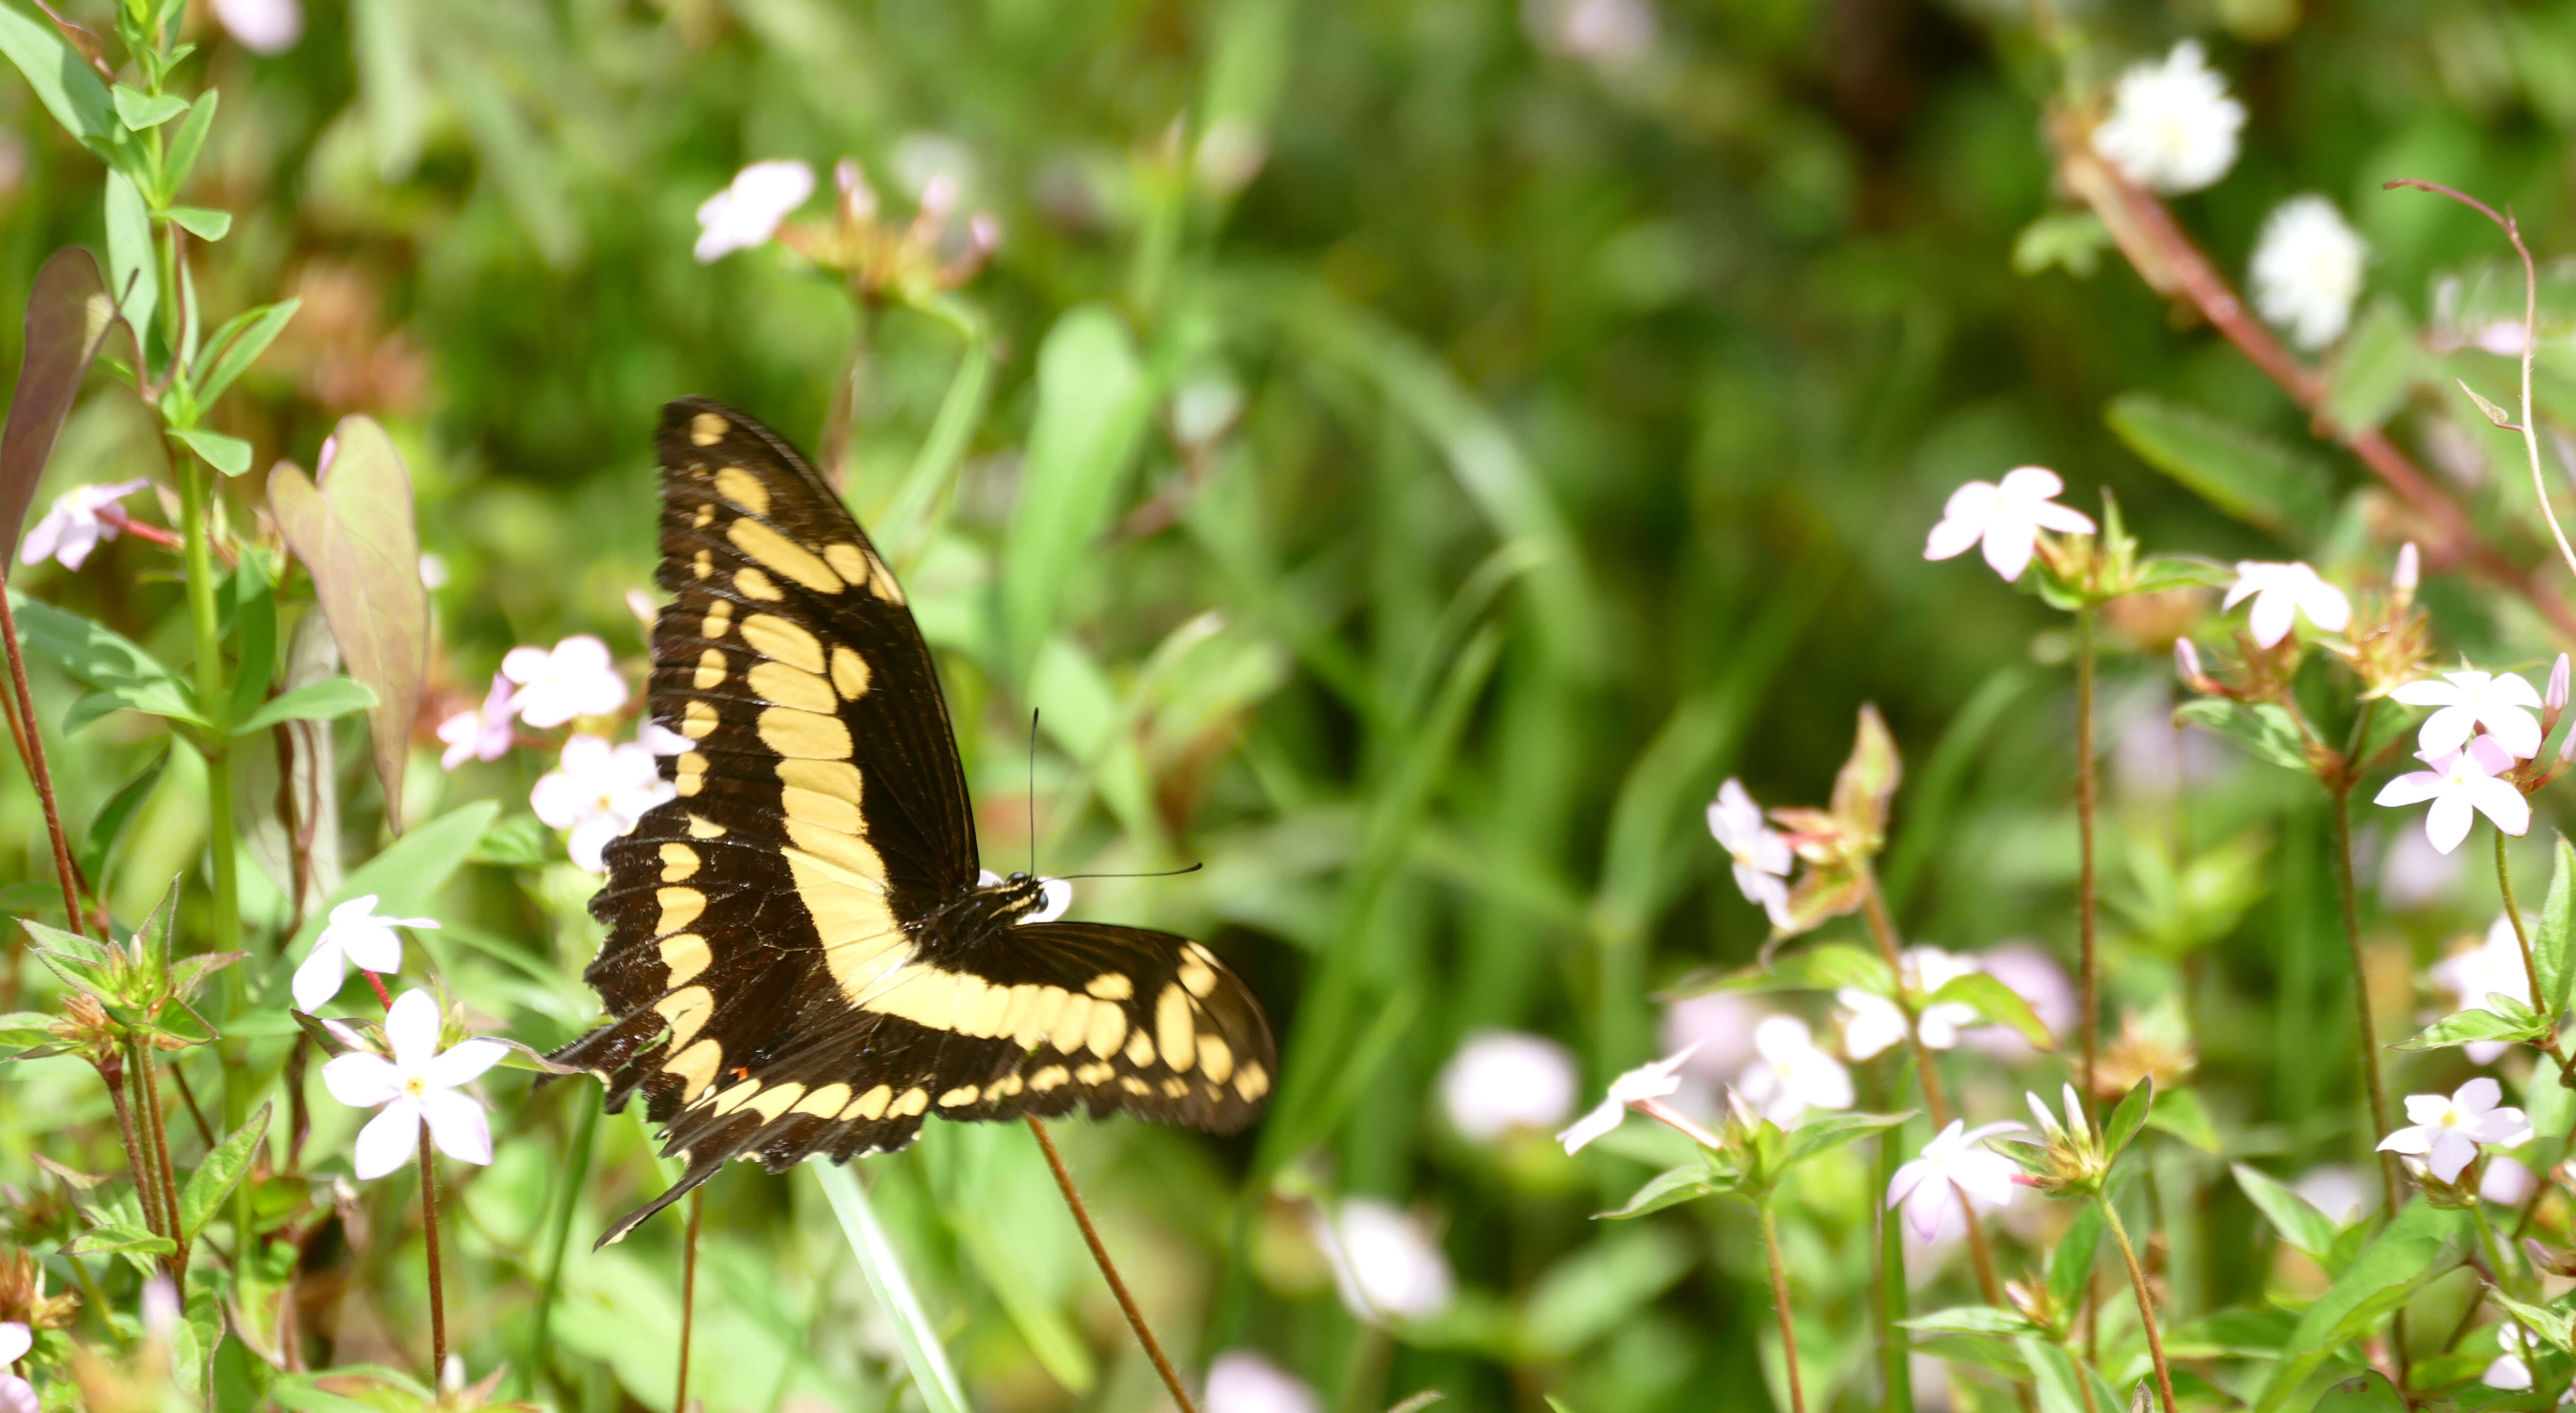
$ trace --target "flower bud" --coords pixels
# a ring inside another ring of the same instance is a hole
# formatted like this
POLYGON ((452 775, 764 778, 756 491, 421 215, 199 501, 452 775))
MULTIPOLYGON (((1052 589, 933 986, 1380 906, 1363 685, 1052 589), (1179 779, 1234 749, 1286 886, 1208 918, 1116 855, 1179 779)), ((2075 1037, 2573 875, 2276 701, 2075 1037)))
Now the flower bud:
POLYGON ((2184 683, 2198 690, 2204 675, 2201 661, 2195 645, 2188 637, 2178 637, 2174 644, 2174 655, 2177 674, 2184 683))
POLYGON ((2564 710, 2568 702, 2570 682, 2570 655, 2562 651, 2555 661, 2544 696, 2544 709, 2554 715, 2564 710))
POLYGON ((2391 585, 2400 596, 2411 597, 2418 586, 2420 573, 2420 554, 2415 542, 2409 541, 2402 545, 2398 553, 2391 585))

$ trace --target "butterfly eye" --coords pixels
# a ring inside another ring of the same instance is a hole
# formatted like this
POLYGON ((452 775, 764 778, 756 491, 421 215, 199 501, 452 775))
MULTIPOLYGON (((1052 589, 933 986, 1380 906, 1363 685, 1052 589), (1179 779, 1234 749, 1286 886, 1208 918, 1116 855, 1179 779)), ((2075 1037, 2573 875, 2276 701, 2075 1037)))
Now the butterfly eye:
POLYGON ((1073 891, 1069 881, 1053 878, 1043 878, 1039 881, 1042 901, 1038 910, 1019 919, 1022 924, 1052 922, 1061 917, 1069 907, 1073 891))

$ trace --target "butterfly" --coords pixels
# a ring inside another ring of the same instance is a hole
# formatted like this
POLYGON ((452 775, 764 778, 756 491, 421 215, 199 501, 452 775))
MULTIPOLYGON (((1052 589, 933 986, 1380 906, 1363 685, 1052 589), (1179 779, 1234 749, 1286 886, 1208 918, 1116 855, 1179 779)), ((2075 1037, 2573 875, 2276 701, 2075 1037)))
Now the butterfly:
POLYGON ((807 1157, 848 1158, 905 1147, 928 1116, 967 1121, 1113 1111, 1220 1132, 1238 1131, 1259 1113, 1277 1065, 1271 1030, 1253 993, 1200 942, 1135 928, 1059 919, 1061 882, 981 871, 968 789, 933 662, 898 581, 840 501, 798 451, 755 419, 705 398, 669 403, 659 424, 661 587, 674 595, 651 631, 650 718, 686 744, 660 766, 676 793, 603 851, 608 877, 590 907, 609 935, 586 973, 608 1019, 551 1058, 601 1077, 612 1114, 638 1094, 685 1172, 670 1189, 610 1227, 603 1246, 707 1179, 728 1158, 758 1159, 773 1173, 807 1157))

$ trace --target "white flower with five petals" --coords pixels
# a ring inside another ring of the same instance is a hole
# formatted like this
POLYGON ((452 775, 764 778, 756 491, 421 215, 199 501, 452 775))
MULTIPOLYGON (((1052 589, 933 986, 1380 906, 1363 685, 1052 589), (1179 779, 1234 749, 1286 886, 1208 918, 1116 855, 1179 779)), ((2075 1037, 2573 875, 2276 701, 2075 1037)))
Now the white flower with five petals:
POLYGON ((336 1057, 323 1065, 323 1080, 332 1097, 352 1107, 380 1109, 356 1136, 353 1171, 361 1179, 377 1178, 404 1165, 418 1150, 419 1135, 424 1124, 439 1151, 464 1162, 487 1166, 493 1157, 487 1116, 474 1099, 457 1091, 504 1059, 508 1047, 490 1039, 467 1039, 443 1051, 439 1049, 441 1021, 438 1006, 427 991, 413 990, 396 999, 383 1024, 393 1055, 354 1052, 336 1057))
POLYGON ((533 811, 547 826, 568 831, 570 858, 586 872, 604 872, 602 852, 608 842, 631 831, 646 811, 677 794, 672 784, 662 779, 653 749, 638 741, 613 746, 602 737, 578 733, 565 743, 558 769, 540 778, 529 797, 533 811))
POLYGON ((122 482, 78 486, 58 497, 43 518, 27 533, 21 549, 20 563, 32 565, 50 558, 58 560, 66 570, 78 571, 98 544, 118 537, 120 514, 102 515, 124 497, 148 486, 148 480, 138 478, 122 482))
POLYGON ((2016 581, 2033 555, 2039 530, 2089 534, 2097 528, 2089 517, 2053 501, 2065 488, 2061 479, 2046 467, 2024 466, 2007 472, 1999 484, 1973 480, 1954 491, 1945 505, 1943 519, 1930 531, 1925 552, 1926 560, 1947 560, 1982 542, 1985 561, 2006 581, 2016 581))
POLYGON ((705 200, 695 213, 702 230, 692 253, 700 264, 710 263, 733 251, 754 248, 771 240, 778 226, 813 194, 816 182, 812 167, 800 160, 774 159, 752 163, 739 171, 728 187, 705 200))
POLYGON ((628 699, 629 691, 605 642, 592 635, 570 635, 550 650, 531 646, 516 647, 503 657, 502 674, 520 687, 514 702, 520 716, 530 727, 547 728, 563 725, 575 718, 616 712, 628 699))
POLYGON ((2238 577, 2225 596, 2222 609, 2229 609, 2251 596, 2254 601, 2249 614, 2249 628, 2258 645, 2271 648, 2292 630, 2296 616, 2304 615, 2312 625, 2324 631, 2341 632, 2350 622, 2350 606, 2347 597, 2303 562, 2280 563, 2247 561, 2237 564, 2238 577))
POLYGON ((2515 764, 2507 751, 2488 735, 2473 738, 2463 750, 2439 755, 2418 754, 2432 769, 2407 773, 2390 780, 2374 799, 2376 804, 2395 808, 2431 801, 2426 821, 2426 837, 2438 852, 2448 855, 2465 839, 2473 823, 2472 811, 2485 814, 2503 833, 2519 836, 2527 832, 2531 817, 2528 801, 2510 781, 2498 778, 2515 764))
POLYGON ((1722 784, 1717 798, 1707 807, 1706 820, 1713 838, 1732 855, 1734 877, 1744 898, 1763 907, 1774 926, 1788 926, 1788 889, 1784 879, 1791 871, 1795 857, 1786 837, 1766 825, 1760 808, 1738 780, 1731 777, 1722 784))
POLYGON ((311 1014, 334 997, 344 983, 348 966, 383 975, 392 975, 401 969, 402 943, 394 929, 401 927, 438 929, 442 925, 434 919, 378 916, 373 912, 380 895, 367 894, 344 901, 330 911, 328 922, 292 978, 291 989, 297 1008, 311 1014))
POLYGON ((2531 1139, 2534 1129, 2521 1109, 2497 1104, 2503 1091, 2497 1079, 2481 1076, 2470 1080, 2448 1097, 2436 1094, 2406 1096, 2405 1108, 2412 1125, 2389 1134, 2377 1145, 2380 1150, 2425 1158, 2435 1178, 2449 1184, 2477 1157, 2482 1144, 2514 1147, 2531 1139))
POLYGON ((1848 1109, 1854 1101, 1854 1088, 1846 1067, 1816 1044, 1807 1025, 1796 1017, 1775 1014, 1764 1018, 1755 1028, 1754 1045, 1758 1056, 1736 1079, 1735 1088, 1763 1117, 1785 1128, 1792 1125, 1810 1109, 1848 1109))
POLYGON ((468 759, 494 762, 506 754, 513 742, 514 687, 506 675, 496 673, 482 706, 447 718, 437 729, 437 737, 448 746, 441 759, 442 768, 452 771, 468 759))
POLYGON ((2423 679, 2396 688, 2390 695, 2404 704, 2439 708, 2420 727, 2419 749, 2429 756, 2458 751, 2482 725, 2513 758, 2528 759, 2538 755, 2542 742, 2541 723, 2531 710, 2542 706, 2542 699, 2525 679, 2514 673, 2494 675, 2477 670, 2446 672, 2441 680, 2423 679))
POLYGON ((1903 1205, 1906 1222, 1918 1239, 1928 1244, 1961 1224, 1960 1194, 1990 1210, 2009 1205, 2017 1191, 2013 1178, 2020 1170, 2011 1159, 1978 1146, 1985 1138, 2026 1129, 2020 1122, 2005 1121, 1966 1130, 1964 1120, 1954 1119, 1912 1160, 1900 1167, 1893 1176, 1885 1199, 1888 1210, 1903 1205))

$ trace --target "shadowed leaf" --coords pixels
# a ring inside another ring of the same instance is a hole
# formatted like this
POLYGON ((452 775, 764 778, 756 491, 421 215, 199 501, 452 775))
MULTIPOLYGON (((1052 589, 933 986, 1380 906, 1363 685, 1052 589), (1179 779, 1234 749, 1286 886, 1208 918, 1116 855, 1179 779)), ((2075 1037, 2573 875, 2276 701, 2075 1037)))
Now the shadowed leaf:
POLYGON ((22 73, 55 120, 92 150, 105 154, 117 121, 106 85, 60 32, 11 8, 0 8, 0 50, 22 73))
POLYGON ((113 306, 92 254, 76 247, 58 251, 39 269, 28 299, 25 327, 25 355, 11 399, 5 428, 0 428, 0 546, 13 556, 27 513, 62 426, 92 362, 115 324, 113 306))

